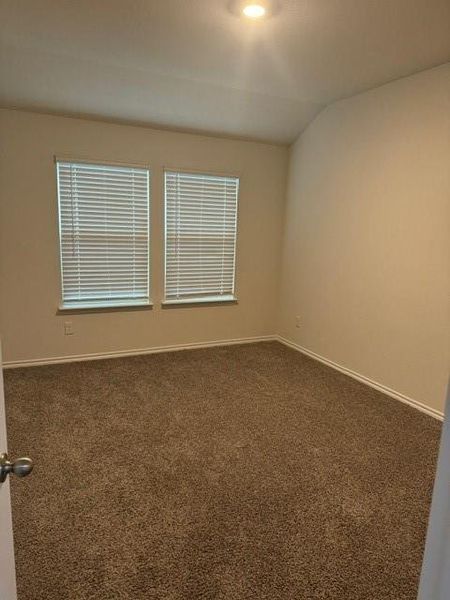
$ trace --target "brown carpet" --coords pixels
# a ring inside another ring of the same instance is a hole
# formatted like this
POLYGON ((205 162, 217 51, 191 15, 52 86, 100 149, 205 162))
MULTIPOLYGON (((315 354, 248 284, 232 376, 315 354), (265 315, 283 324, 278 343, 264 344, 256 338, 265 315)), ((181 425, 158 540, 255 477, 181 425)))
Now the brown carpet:
POLYGON ((5 371, 10 450, 12 455, 29 454, 36 462, 35 472, 26 480, 12 482, 19 600, 310 600, 415 600, 441 425, 436 421, 277 343, 257 344, 5 371))

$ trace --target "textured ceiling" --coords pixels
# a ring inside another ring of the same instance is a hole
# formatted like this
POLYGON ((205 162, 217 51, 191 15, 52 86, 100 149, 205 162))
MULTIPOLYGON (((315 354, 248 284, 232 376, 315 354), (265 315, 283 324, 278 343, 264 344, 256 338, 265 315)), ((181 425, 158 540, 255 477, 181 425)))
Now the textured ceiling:
POLYGON ((276 16, 260 23, 239 19, 230 12, 228 0, 0 0, 0 105, 108 119, 284 143, 290 143, 322 107, 334 100, 354 94, 417 71, 450 61, 450 0, 280 0, 281 10, 276 16))

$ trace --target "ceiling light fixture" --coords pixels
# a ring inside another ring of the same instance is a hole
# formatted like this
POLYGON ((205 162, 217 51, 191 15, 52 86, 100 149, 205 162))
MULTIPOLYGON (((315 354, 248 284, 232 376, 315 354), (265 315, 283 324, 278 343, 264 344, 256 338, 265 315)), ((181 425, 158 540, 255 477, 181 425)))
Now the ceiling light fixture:
POLYGON ((264 17, 266 14, 266 8, 262 4, 256 3, 250 3, 244 5, 242 9, 242 13, 247 17, 253 19, 258 19, 264 17))
POLYGON ((243 18, 254 21, 263 21, 272 17, 280 13, 281 7, 281 0, 228 0, 228 10, 235 16, 242 19, 243 18))

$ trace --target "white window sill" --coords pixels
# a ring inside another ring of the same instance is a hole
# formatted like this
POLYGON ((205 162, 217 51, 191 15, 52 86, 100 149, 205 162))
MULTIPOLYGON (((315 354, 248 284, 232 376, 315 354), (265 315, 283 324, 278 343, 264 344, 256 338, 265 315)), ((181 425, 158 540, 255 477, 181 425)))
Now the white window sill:
POLYGON ((164 307, 176 306, 181 305, 190 305, 213 304, 230 304, 237 303, 237 298, 232 295, 219 295, 215 296, 211 296, 199 298, 193 298, 171 299, 165 300, 160 304, 164 307))
POLYGON ((97 311, 109 311, 133 309, 150 309, 154 304, 149 300, 128 300, 105 301, 83 302, 78 302, 66 303, 59 306, 58 311, 59 312, 97 311))

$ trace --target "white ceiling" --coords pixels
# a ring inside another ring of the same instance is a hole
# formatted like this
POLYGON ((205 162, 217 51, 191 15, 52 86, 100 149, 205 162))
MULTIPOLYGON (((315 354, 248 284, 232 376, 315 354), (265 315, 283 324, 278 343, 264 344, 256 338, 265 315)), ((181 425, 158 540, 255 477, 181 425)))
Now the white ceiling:
POLYGON ((281 12, 267 21, 253 22, 237 18, 228 9, 228 0, 0 0, 0 105, 5 106, 116 120, 289 144, 322 107, 334 100, 351 95, 400 77, 450 61, 450 0, 280 0, 281 12))

